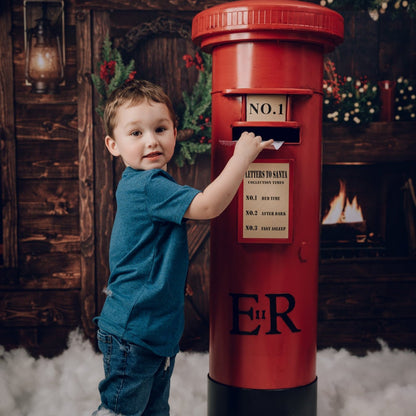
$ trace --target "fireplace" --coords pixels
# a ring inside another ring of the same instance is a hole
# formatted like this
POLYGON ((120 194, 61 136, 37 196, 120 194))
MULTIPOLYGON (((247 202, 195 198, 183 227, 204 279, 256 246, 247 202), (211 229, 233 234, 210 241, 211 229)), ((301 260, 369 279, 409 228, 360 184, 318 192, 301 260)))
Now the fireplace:
POLYGON ((414 228, 412 221, 414 217, 414 207, 412 199, 412 172, 415 163, 376 163, 370 164, 326 165, 323 169, 322 196, 321 259, 365 257, 392 257, 412 255, 415 249, 413 240, 414 228))

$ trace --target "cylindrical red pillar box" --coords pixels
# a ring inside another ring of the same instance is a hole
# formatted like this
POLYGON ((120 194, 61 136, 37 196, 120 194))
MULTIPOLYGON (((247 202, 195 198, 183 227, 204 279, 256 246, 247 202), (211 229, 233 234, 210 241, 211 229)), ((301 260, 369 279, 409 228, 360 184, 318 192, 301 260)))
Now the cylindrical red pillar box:
POLYGON ((231 1, 196 14, 193 23, 193 40, 213 56, 212 105, 212 176, 217 177, 233 153, 234 145, 243 130, 253 131, 266 139, 272 138, 284 144, 277 150, 265 150, 249 167, 237 196, 223 214, 211 223, 210 348, 208 415, 213 416, 279 415, 316 416, 316 350, 320 203, 323 54, 333 49, 343 40, 343 19, 338 13, 314 4, 287 0, 231 1))

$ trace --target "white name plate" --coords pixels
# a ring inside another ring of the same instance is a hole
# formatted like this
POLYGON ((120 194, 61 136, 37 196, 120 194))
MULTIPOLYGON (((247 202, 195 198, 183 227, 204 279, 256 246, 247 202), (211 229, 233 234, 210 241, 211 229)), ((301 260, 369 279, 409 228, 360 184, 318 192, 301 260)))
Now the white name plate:
POLYGON ((287 95, 246 95, 246 121, 286 121, 287 101, 287 95))

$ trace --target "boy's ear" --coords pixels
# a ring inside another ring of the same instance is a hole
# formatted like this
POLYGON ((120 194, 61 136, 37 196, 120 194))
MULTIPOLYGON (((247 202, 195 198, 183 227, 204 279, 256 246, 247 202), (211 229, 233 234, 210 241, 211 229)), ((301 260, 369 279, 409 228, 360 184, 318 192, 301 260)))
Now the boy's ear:
POLYGON ((109 152, 114 156, 119 156, 120 154, 119 150, 118 149, 117 143, 114 139, 109 136, 106 136, 105 139, 105 144, 109 152))

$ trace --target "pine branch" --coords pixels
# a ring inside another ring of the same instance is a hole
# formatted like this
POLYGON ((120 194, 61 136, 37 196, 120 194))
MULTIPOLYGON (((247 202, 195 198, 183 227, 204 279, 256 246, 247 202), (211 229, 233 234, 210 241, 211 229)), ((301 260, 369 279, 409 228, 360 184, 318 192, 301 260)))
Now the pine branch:
POLYGON ((91 79, 100 96, 100 101, 96 108, 97 113, 102 116, 106 100, 113 91, 122 85, 127 81, 131 79, 135 64, 134 59, 131 59, 128 65, 124 65, 122 57, 120 53, 116 48, 112 49, 112 43, 108 37, 106 37, 103 42, 102 51, 102 62, 98 62, 97 67, 98 74, 91 74, 91 79))

